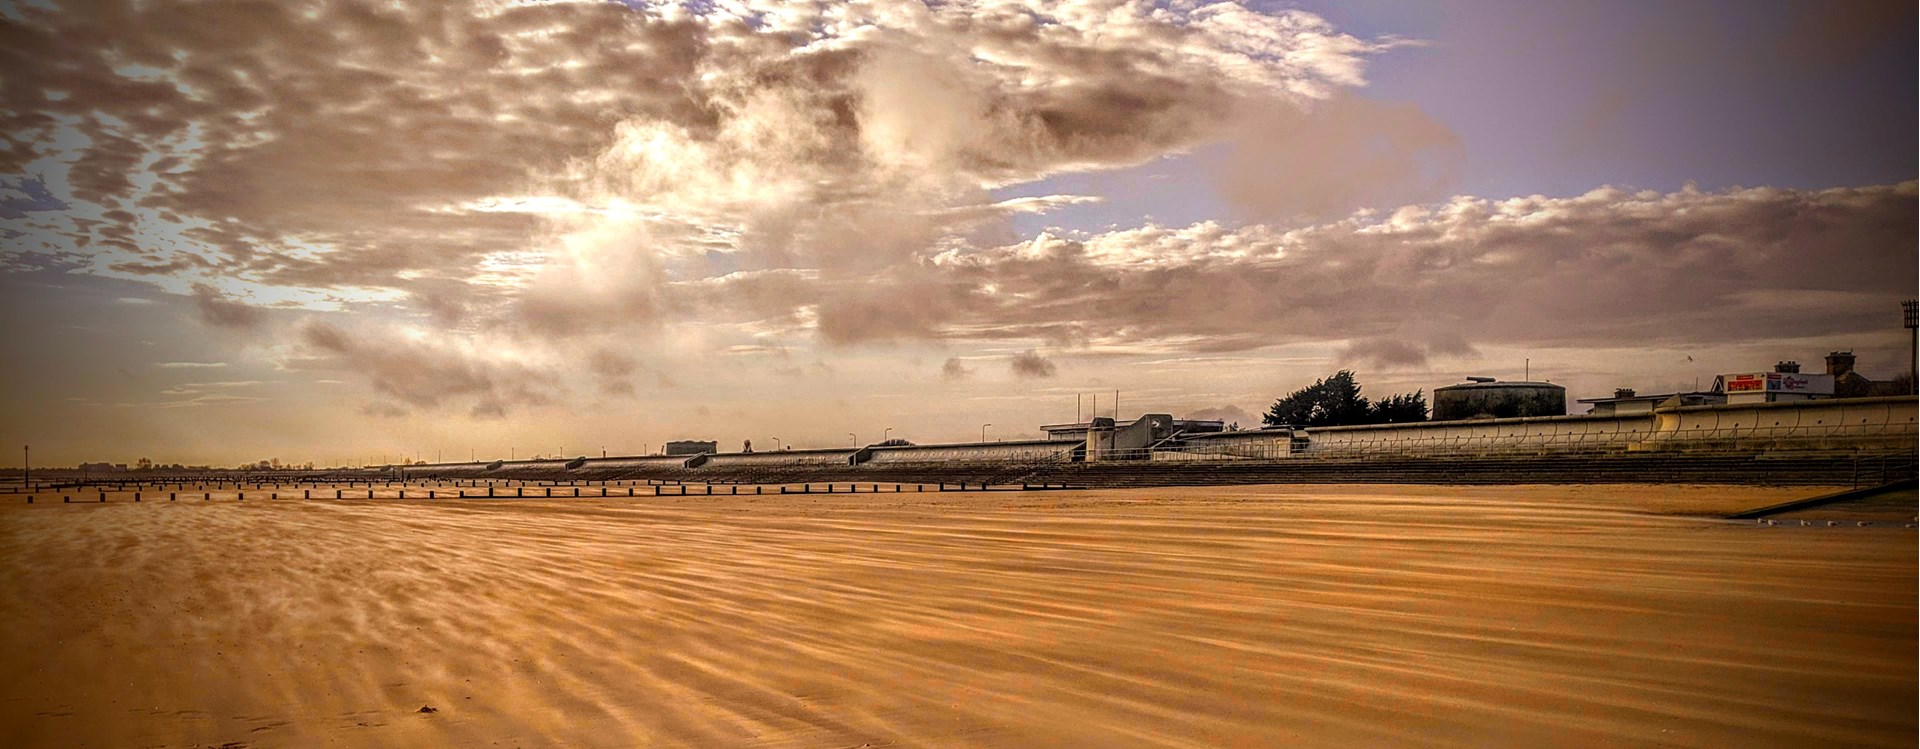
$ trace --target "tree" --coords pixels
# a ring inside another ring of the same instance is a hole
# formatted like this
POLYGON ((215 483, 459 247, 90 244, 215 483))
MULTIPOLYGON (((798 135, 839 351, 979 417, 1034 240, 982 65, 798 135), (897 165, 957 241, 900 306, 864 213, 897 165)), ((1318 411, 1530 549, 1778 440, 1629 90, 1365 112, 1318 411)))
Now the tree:
POLYGON ((1278 400, 1263 417, 1263 423, 1272 426, 1288 425, 1297 426, 1327 426, 1366 423, 1370 404, 1360 394, 1361 388, 1351 370, 1343 370, 1278 400))
POLYGON ((1352 371, 1343 370, 1277 400, 1262 419, 1266 426, 1322 427, 1327 426, 1425 421, 1429 413, 1423 391, 1406 394, 1391 395, 1375 403, 1361 395, 1361 387, 1352 371))
POLYGON ((1398 423, 1426 421, 1428 417, 1428 407, 1422 390, 1413 393, 1391 395, 1373 403, 1371 409, 1372 423, 1398 423))

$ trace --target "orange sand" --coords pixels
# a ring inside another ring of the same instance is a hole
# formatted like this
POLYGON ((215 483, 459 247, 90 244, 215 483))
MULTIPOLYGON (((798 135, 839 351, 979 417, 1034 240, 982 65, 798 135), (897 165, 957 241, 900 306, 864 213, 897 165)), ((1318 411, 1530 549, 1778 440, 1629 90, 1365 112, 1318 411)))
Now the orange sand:
POLYGON ((1620 487, 1350 487, 1302 486, 1035 493, 493 500, 34 503, 0 499, 0 746, 1036 746, 1913 746, 1916 728, 1916 533, 1897 526, 1777 527, 1683 516, 1765 505, 1822 490, 1620 487))

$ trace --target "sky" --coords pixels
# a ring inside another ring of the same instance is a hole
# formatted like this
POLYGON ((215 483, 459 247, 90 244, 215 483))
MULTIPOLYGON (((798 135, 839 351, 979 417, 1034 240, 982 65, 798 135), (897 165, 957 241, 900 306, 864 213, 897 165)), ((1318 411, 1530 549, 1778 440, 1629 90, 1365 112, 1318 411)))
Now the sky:
POLYGON ((1029 438, 1076 415, 1162 413, 1255 425, 1273 399, 1340 369, 1355 370, 1368 395, 1431 389, 1475 376, 1550 379, 1578 397, 1682 390, 1791 358, 1816 371, 1828 350, 1854 349, 1868 378, 1888 379, 1909 366, 1898 303, 1916 293, 1916 20, 1912 3, 1560 1, 1298 2, 628 0, 624 2, 0 2, 0 291, 8 364, 0 370, 0 465, 94 460, 228 465, 272 458, 325 465, 657 451, 669 439, 717 439, 724 449, 1029 438))

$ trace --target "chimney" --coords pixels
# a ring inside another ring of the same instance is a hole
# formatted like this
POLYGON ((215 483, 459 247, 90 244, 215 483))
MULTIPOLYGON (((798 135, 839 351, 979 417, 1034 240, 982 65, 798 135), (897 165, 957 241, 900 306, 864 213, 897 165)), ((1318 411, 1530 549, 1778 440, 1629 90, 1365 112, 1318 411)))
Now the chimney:
POLYGON ((1776 364, 1774 371, 1777 373, 1800 373, 1800 365, 1794 361, 1781 361, 1776 364))
POLYGON ((1826 356, 1827 373, 1837 378, 1853 371, 1856 358, 1851 350, 1845 351, 1833 351, 1826 356))
POLYGON ((1635 390, 1631 388, 1616 388, 1614 395, 1615 398, 1631 398, 1635 396, 1635 390))

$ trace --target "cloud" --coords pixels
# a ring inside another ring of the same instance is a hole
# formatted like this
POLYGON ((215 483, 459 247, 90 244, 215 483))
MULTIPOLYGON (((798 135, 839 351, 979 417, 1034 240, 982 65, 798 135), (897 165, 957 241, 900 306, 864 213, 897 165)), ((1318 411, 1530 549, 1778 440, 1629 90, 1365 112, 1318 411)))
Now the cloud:
POLYGON ((163 362, 156 364, 157 367, 171 369, 198 368, 210 368, 225 367, 229 365, 225 362, 190 362, 180 361, 178 362, 163 362))
POLYGON ((560 387, 550 374, 514 362, 508 357, 496 357, 459 345, 380 334, 353 333, 325 321, 309 321, 300 331, 300 346, 313 357, 301 366, 355 373, 368 379, 375 390, 415 409, 433 410, 451 401, 471 401, 471 415, 492 418, 506 415, 509 406, 546 404, 558 396, 560 387))
POLYGON ((22 177, 13 179, 0 179, 0 219, 23 219, 29 212, 62 210, 69 207, 66 203, 52 196, 48 191, 44 178, 33 178, 22 177))
POLYGON ((406 417, 411 412, 390 402, 384 401, 374 401, 361 406, 360 413, 366 416, 379 419, 393 419, 406 417))
POLYGON ((1145 227, 1080 237, 1044 234, 1029 242, 984 250, 951 251, 938 257, 937 290, 907 289, 890 294, 959 300, 957 304, 922 306, 942 316, 920 323, 942 339, 1002 340, 1041 336, 1106 344, 1159 344, 1196 351, 1244 350, 1305 341, 1354 340, 1351 355, 1407 366, 1429 355, 1470 356, 1476 343, 1586 346, 1657 345, 1700 341, 1731 342, 1838 335, 1883 329, 1886 306, 1910 292, 1915 273, 1915 184, 1890 186, 1807 191, 1761 188, 1722 192, 1631 192, 1605 187, 1574 198, 1458 199, 1293 229, 1261 225, 1230 228, 1209 221, 1183 228, 1145 227))
MULTIPOLYGON (((0 92, 0 205, 10 212, 0 272, 97 272, 189 294, 203 323, 290 348, 290 364, 361 376, 397 408, 459 408, 484 419, 561 397, 567 384, 616 395, 673 379, 619 351, 640 341, 669 357, 927 342, 1029 350, 1009 363, 1017 376, 1047 376, 1054 363, 1037 354, 1222 353, 1325 341, 1372 365, 1410 367, 1490 346, 1641 346, 1848 335, 1881 329, 1887 300, 1912 293, 1915 187, 1653 193, 1611 188, 1563 198, 1447 196, 1460 151, 1454 135, 1426 113, 1359 95, 1368 58, 1403 41, 1358 38, 1305 11, 1254 12, 1240 4, 967 1, 943 3, 499 3, 464 9, 423 2, 372 7, 343 0, 300 6, 101 2, 80 13, 23 5, 0 52, 9 83, 0 92), (1020 238, 1010 220, 1098 199, 1062 193, 1048 178, 1133 166, 1188 153, 1205 163, 1235 215, 1183 226, 1139 225, 1020 238), (301 326, 293 343, 273 340, 266 310, 245 299, 354 310, 301 326)), ((1845 42, 1869 29, 1843 17, 1809 32, 1845 42)))
POLYGON ((631 396, 637 392, 630 378, 639 368, 638 363, 631 357, 611 350, 600 350, 594 352, 588 360, 589 370, 596 379, 601 392, 605 394, 631 396))
MULTIPOLYGON (((85 248, 87 271, 143 279, 183 292, 193 284, 299 290, 274 296, 321 306, 341 292, 408 299, 443 327, 513 323, 529 338, 648 326, 680 313, 660 297, 667 282, 749 271, 809 270, 844 280, 918 261, 945 239, 1005 230, 1007 216, 1098 199, 1060 195, 996 201, 992 189, 1061 174, 1139 164, 1217 140, 1248 107, 1285 109, 1363 84, 1364 60, 1400 41, 1359 39, 1302 10, 1257 13, 1234 3, 1151 5, 983 0, 942 3, 503 3, 474 8, 325 1, 306 6, 153 4, 124 0, 73 11, 25 5, 12 21, 4 60, 10 84, 0 96, 0 174, 22 175, 54 163, 47 175, 7 180, 0 206, 30 219, 25 234, 42 257, 85 248)), ((823 334, 921 336, 919 327, 867 331, 846 321, 861 308, 826 308, 823 334)))
POLYGON ((262 326, 266 318, 264 310, 232 300, 215 288, 206 284, 194 284, 192 296, 195 310, 201 322, 213 327, 240 330, 256 330, 262 326))
POLYGON ((1423 345, 1393 337, 1378 337, 1350 342, 1340 353, 1343 359, 1367 363, 1379 368, 1390 369, 1417 368, 1427 366, 1432 355, 1460 355, 1473 353, 1473 349, 1460 340, 1445 341, 1435 344, 1423 345))
POLYGON ((206 394, 212 390, 220 390, 229 388, 248 387, 263 384, 261 381, 250 380, 246 381, 221 381, 186 383, 163 390, 161 394, 170 395, 199 395, 206 394))
POLYGON ((1034 351, 1030 349, 1014 356, 1009 360, 1010 370, 1017 378, 1047 378, 1055 376, 1057 368, 1053 362, 1034 351))
POLYGON ((957 357, 947 358, 942 367, 942 378, 949 380, 959 380, 969 378, 975 371, 966 367, 962 359, 957 357))
POLYGON ((1237 423, 1247 427, 1257 426, 1260 418, 1235 405, 1226 404, 1221 406, 1196 409, 1179 416, 1179 418, 1198 420, 1216 420, 1229 423, 1237 423))

